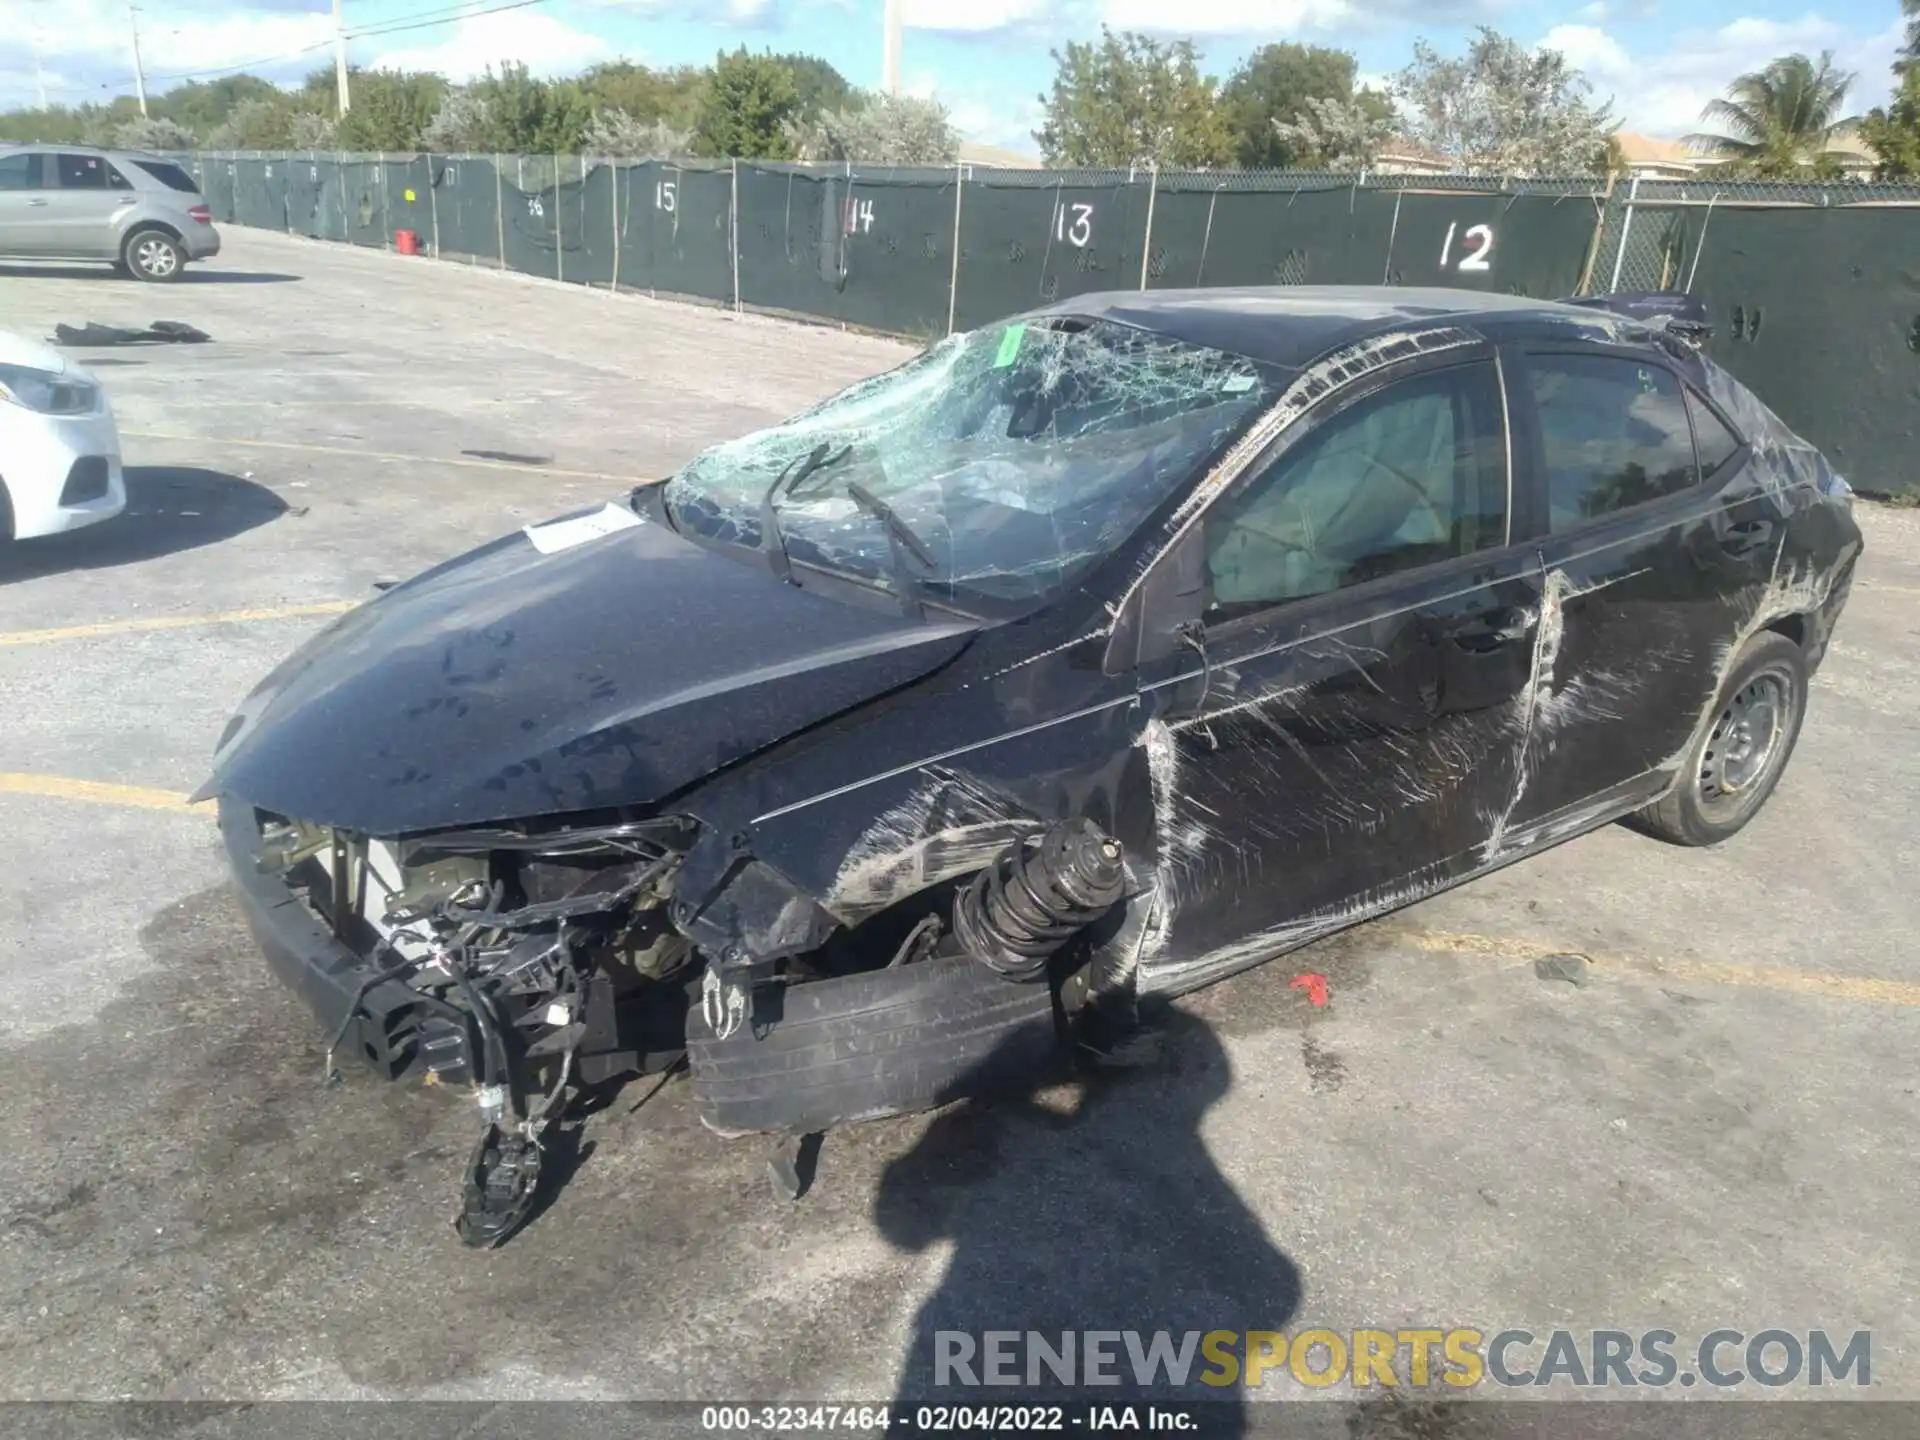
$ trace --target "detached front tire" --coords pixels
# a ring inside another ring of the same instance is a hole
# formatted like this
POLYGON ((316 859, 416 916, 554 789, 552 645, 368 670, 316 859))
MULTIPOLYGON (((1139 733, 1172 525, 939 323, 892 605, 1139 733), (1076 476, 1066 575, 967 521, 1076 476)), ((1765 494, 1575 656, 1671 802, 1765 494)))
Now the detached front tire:
POLYGON ((170 283, 179 280, 186 264, 186 255, 179 243, 163 231, 155 229, 141 229, 129 234, 123 245, 121 263, 134 278, 151 283, 170 283))
POLYGON ((1776 786, 1797 741, 1805 715, 1809 676, 1803 653, 1793 641, 1775 632, 1760 632, 1742 649, 1720 687, 1708 725, 1689 747, 1674 786, 1664 798, 1634 815, 1635 828, 1676 845, 1698 846, 1714 845, 1738 832, 1757 814, 1776 786))

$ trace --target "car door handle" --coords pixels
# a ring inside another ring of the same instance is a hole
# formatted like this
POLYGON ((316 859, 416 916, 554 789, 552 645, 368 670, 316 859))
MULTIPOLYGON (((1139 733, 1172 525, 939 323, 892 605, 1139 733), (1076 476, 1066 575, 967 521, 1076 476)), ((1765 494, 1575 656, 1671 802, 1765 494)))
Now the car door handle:
POLYGON ((43 198, 28 198, 27 205, 34 207, 43 207, 47 206, 49 202, 43 198))
POLYGON ((1466 650, 1483 652, 1526 639, 1534 631, 1538 618, 1537 610, 1524 606, 1504 606, 1476 615, 1447 632, 1456 645, 1466 650))

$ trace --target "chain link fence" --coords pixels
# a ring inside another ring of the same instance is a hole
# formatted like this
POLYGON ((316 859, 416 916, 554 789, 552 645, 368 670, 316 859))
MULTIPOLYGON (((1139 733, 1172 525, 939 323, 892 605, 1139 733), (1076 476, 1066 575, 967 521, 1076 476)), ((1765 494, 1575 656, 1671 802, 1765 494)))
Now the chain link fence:
POLYGON ((1437 285, 1550 298, 1625 290, 1690 290, 1705 301, 1716 330, 1712 352, 1871 493, 1920 493, 1910 421, 1920 356, 1920 274, 1908 263, 1920 225, 1920 185, 1754 182, 1256 171, 1044 170, 651 160, 637 163, 588 156, 313 154, 183 154, 218 220, 372 247, 416 246, 428 254, 566 281, 814 319, 925 340, 1089 291, 1235 285, 1437 285))

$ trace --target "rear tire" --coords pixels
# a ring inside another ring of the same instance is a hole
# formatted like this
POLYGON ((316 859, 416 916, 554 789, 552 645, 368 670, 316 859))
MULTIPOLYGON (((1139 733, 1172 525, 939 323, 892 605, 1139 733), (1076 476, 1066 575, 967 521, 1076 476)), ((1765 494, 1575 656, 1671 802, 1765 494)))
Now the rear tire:
POLYGON ((895 968, 759 991, 753 1013, 726 1039, 715 1038, 697 1005, 688 1017, 687 1046, 696 1109, 704 1123, 721 1133, 811 1133, 838 1123, 924 1109, 1030 1078, 1061 1053, 1051 988, 1047 983, 1013 984, 966 957, 937 957, 895 968))
POLYGON ((11 542, 14 538, 15 521, 8 492, 4 482, 0 482, 0 544, 11 542))
POLYGON ((1775 632, 1760 632, 1742 649, 1719 689, 1711 721, 1689 747, 1674 786, 1664 798, 1633 816, 1635 828, 1676 845, 1697 846, 1714 845, 1738 832, 1757 814, 1775 788, 1797 741, 1804 719, 1809 677, 1803 653, 1791 640, 1775 632))
POLYGON ((122 262, 136 279, 154 283, 171 283, 179 280, 186 264, 186 253, 177 241, 161 230, 149 228, 131 232, 122 246, 122 262))

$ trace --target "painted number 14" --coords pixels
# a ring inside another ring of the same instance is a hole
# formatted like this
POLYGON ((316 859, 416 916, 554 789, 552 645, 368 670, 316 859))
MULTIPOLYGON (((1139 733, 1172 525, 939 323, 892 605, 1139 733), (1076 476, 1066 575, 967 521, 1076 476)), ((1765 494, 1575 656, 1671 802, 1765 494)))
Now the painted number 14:
MULTIPOLYGON (((1490 258, 1494 245, 1494 233, 1491 225, 1477 224, 1466 229, 1462 235, 1463 252, 1456 269, 1465 272, 1484 272, 1490 270, 1490 258)), ((1448 266, 1457 227, 1457 222, 1449 225, 1440 259, 1440 269, 1445 270, 1448 266)))

